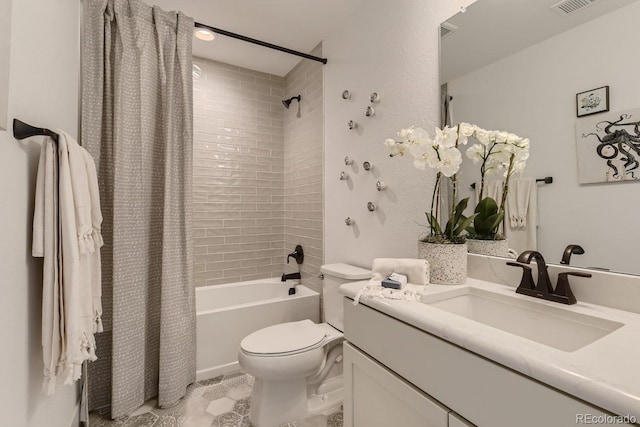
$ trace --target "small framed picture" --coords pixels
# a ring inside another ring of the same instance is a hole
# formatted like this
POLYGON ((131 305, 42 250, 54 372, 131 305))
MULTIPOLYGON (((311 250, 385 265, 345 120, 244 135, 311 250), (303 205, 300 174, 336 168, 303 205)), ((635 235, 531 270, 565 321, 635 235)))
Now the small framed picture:
POLYGON ((576 113, 578 117, 609 111, 609 86, 604 86, 602 87, 579 93, 576 96, 576 113))

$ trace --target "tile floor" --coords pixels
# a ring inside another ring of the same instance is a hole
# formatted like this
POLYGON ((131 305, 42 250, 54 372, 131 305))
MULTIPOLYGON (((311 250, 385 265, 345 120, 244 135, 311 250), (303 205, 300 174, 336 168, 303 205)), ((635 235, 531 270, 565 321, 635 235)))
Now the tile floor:
MULTIPOLYGON (((90 427, 251 427, 249 420, 250 397, 253 384, 253 377, 239 371, 222 376, 194 383, 188 388, 185 398, 175 407, 167 409, 160 409, 155 406, 155 401, 148 402, 129 416, 111 420, 97 413, 91 413, 90 420, 90 427)), ((327 413, 310 417, 306 419, 285 424, 279 427, 343 427, 343 414, 339 407, 327 413)))

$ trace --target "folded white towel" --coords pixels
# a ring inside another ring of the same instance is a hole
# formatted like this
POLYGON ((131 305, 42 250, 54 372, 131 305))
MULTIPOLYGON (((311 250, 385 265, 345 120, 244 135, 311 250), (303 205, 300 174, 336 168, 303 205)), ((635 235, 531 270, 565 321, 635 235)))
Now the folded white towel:
POLYGON ((429 266, 427 261, 422 259, 389 258, 377 258, 373 260, 371 281, 380 281, 393 273, 405 274, 409 283, 420 285, 425 285, 429 283, 429 266))
POLYGON ((409 284, 420 285, 427 285, 429 282, 429 266, 427 261, 423 259, 380 258, 379 258, 373 260, 372 271, 372 279, 356 294, 353 305, 357 305, 361 299, 374 298, 382 298, 400 300, 416 301, 420 300, 422 294, 421 290, 416 290, 416 286, 408 286, 401 290, 396 290, 382 287, 381 280, 394 273, 399 273, 407 276, 409 284))

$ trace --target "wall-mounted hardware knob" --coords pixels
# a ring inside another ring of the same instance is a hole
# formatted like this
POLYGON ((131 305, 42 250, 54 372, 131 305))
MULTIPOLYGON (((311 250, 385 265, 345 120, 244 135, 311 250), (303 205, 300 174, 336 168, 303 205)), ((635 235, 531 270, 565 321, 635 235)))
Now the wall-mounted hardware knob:
POLYGON ((351 119, 348 123, 348 126, 350 130, 352 130, 356 128, 358 127, 356 126, 358 126, 356 122, 352 120, 351 119))
POLYGON ((377 181, 376 183, 376 187, 377 191, 381 191, 386 189, 386 185, 385 183, 381 181, 377 181))
POLYGON ((376 210, 376 206, 373 202, 369 202, 368 201, 367 206, 368 211, 372 212, 376 210))
POLYGON ((365 113, 365 116, 370 117, 374 115, 375 115, 375 111, 372 106, 367 106, 365 113))
POLYGON ((346 99, 350 99, 351 95, 350 91, 348 90, 344 90, 341 95, 343 99, 348 100, 346 99))
POLYGON ((366 160, 363 164, 363 167, 365 171, 369 171, 373 169, 373 164, 367 161, 366 160))
POLYGON ((347 180, 349 177, 347 173, 343 171, 340 175, 339 180, 347 180))
POLYGON ((376 92, 372 92, 370 96, 370 102, 375 103, 380 101, 380 95, 376 92))
POLYGON ((353 159, 352 159, 348 156, 347 155, 344 159, 345 166, 346 165, 351 165, 353 163, 353 159))
POLYGON ((354 224, 355 222, 354 220, 349 217, 348 216, 345 220, 345 224, 348 226, 350 226, 354 224))

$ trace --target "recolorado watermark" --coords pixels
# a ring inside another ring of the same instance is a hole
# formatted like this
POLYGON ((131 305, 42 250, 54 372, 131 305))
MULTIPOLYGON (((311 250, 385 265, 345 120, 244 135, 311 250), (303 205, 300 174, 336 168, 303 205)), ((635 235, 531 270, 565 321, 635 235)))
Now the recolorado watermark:
POLYGON ((582 414, 576 414, 576 424, 590 424, 594 425, 607 424, 634 424, 637 422, 637 418, 632 415, 618 416, 620 415, 601 415, 589 414, 586 413, 582 414))

